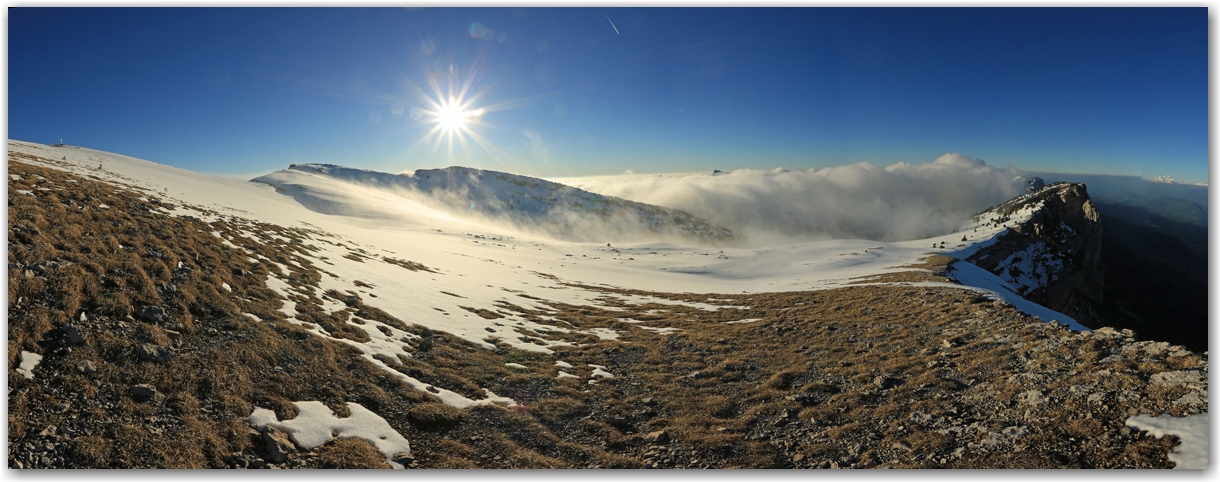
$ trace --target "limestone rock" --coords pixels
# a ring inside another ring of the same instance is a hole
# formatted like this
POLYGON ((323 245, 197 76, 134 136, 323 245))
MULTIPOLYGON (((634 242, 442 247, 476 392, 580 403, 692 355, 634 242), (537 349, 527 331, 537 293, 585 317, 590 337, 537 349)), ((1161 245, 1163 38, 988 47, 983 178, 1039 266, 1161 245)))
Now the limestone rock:
POLYGON ((993 244, 979 249, 966 260, 995 274, 1016 288, 1019 295, 1029 300, 1068 315, 1086 325, 1099 324, 1092 307, 1102 300, 1103 267, 1101 261, 1101 221, 1083 183, 1053 183, 1038 191, 1017 198, 981 215, 985 219, 1001 220, 1024 208, 1038 206, 1028 220, 1013 226, 993 244))
POLYGON ((155 387, 147 384, 138 384, 132 387, 131 392, 134 398, 138 400, 148 400, 154 398, 157 394, 155 387))
POLYGON ((262 428, 262 434, 268 456, 268 460, 274 463, 282 463, 286 461, 288 456, 296 452, 296 448, 290 440, 287 433, 273 426, 269 425, 262 428))
POLYGON ((163 363, 170 361, 175 356, 172 348, 155 345, 150 343, 145 343, 137 346, 137 352, 141 359, 163 363))
POLYGON ((878 387, 884 390, 892 388, 897 386, 901 384, 902 380, 894 378, 881 376, 877 376, 874 380, 874 384, 878 387))
POLYGON ((173 323, 173 320, 163 308, 156 306, 146 306, 141 309, 137 315, 141 320, 159 325, 168 325, 173 323))
MULTIPOLYGON (((61 328, 65 335, 67 341, 71 344, 78 344, 84 342, 84 339, 79 330, 74 326, 68 323, 61 328)), ((84 317, 83 312, 81 317, 84 317)))
POLYGON ((409 452, 399 452, 391 455, 391 461, 400 464, 404 466, 409 466, 414 463, 414 459, 413 455, 409 452))
POLYGON ((666 430, 662 430, 660 431, 656 431, 649 433, 645 436, 645 440, 649 443, 662 444, 667 444, 670 440, 670 436, 666 430))
POLYGON ((83 374, 89 374, 95 372, 96 368, 92 361, 85 360, 80 362, 76 364, 77 371, 83 374))

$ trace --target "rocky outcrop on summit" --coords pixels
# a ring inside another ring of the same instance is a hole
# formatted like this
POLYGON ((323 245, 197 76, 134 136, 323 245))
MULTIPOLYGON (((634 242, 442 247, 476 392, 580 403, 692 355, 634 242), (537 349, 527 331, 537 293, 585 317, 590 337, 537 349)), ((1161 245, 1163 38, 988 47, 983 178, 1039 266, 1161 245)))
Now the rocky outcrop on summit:
POLYGON ((1014 182, 1024 186, 1027 193, 1034 193, 1040 191, 1045 187, 1045 183, 1042 178, 1035 176, 1020 176, 1014 179, 1014 182))
POLYGON ((1017 293, 1029 300, 1068 315, 1088 326, 1100 326, 1095 307, 1102 301, 1103 269, 1101 258, 1101 225, 1098 211, 1090 200, 1084 184, 1058 182, 1032 193, 1020 196, 996 208, 978 215, 981 220, 998 223, 1008 222, 1013 213, 1032 208, 1033 214, 997 236, 994 242, 975 251, 966 260, 995 274, 1012 286, 1017 293))

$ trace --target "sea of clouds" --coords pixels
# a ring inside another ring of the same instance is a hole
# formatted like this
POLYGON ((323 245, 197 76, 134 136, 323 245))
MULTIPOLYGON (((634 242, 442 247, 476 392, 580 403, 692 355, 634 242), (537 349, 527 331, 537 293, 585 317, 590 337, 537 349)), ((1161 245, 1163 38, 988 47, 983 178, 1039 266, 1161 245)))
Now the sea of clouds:
POLYGON ((989 166, 983 160, 948 152, 931 162, 911 164, 902 162, 881 168, 867 162, 817 169, 799 170, 777 169, 770 170, 742 169, 716 174, 658 175, 631 175, 555 180, 593 192, 683 210, 735 231, 751 244, 827 239, 861 239, 896 241, 926 238, 952 232, 971 216, 1022 193, 1024 187, 1014 181, 1017 171, 989 166))

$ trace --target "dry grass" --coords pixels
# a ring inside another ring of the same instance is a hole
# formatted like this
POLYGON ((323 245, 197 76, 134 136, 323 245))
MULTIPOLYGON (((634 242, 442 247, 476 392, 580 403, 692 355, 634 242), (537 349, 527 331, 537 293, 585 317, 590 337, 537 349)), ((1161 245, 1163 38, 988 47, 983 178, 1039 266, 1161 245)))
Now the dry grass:
MULTIPOLYGON (((88 467, 226 467, 228 455, 255 447, 243 420, 256 405, 272 409, 282 420, 296 416, 291 401, 320 400, 342 416, 351 400, 381 415, 411 441, 419 467, 821 467, 834 463, 846 466, 939 467, 1165 466, 1170 441, 1134 437, 1121 424, 1128 411, 1165 412, 1181 391, 1149 390, 1090 419, 1079 418, 1085 400, 1065 396, 1026 421, 1014 398, 1027 389, 1010 375, 1064 368, 1046 388, 1054 395, 1080 384, 1111 393, 1142 386, 1152 373, 1193 367, 1206 361, 1197 356, 1109 363, 1110 376, 1093 376, 1093 365, 1118 348, 1113 340, 1085 339, 1027 318, 1005 304, 981 303, 972 294, 949 288, 862 286, 819 292, 745 295, 652 293, 595 286, 569 285, 602 292, 614 310, 531 299, 550 308, 541 311, 505 302, 466 309, 491 320, 508 312, 557 327, 610 328, 622 333, 617 342, 583 334, 520 332, 521 337, 573 341, 580 346, 555 348, 578 376, 590 377, 589 364, 604 365, 615 377, 588 384, 586 379, 558 379, 553 356, 515 350, 501 343, 494 351, 410 324, 368 305, 354 292, 318 292, 322 269, 310 261, 326 233, 247 222, 231 217, 210 223, 161 215, 159 199, 82 179, 69 191, 36 191, 36 186, 60 186, 72 176, 11 160, 10 212, 9 331, 10 367, 21 350, 48 353, 68 320, 78 324, 87 341, 66 353, 45 358, 37 373, 74 392, 46 393, 41 384, 10 373, 10 444, 48 425, 81 427, 72 455, 88 467), (316 324, 337 338, 368 339, 357 323, 391 326, 434 341, 433 348, 408 358, 378 360, 418 380, 479 400, 485 388, 518 401, 517 407, 479 406, 457 411, 372 365, 354 348, 314 336, 283 318, 279 296, 264 285, 271 273, 293 285, 298 320, 316 324), (957 459, 944 458, 944 452, 979 439, 912 422, 917 412, 947 419, 977 421, 993 432, 1017 423, 1031 427, 1024 451, 972 451, 957 459), (657 303, 634 305, 613 299, 623 293, 724 306, 717 312, 657 303), (134 349, 140 341, 174 347, 176 356, 166 364, 139 360, 134 349), (176 326, 122 320, 147 306, 163 306, 176 326), (134 401, 128 391, 136 383, 152 383, 165 398, 155 403, 134 401), (662 429, 671 435, 663 455, 650 455, 643 435, 662 429), (106 402, 114 409, 97 411, 78 401, 68 413, 43 409, 70 399, 106 402), (628 317, 681 331, 664 336, 618 320, 628 317), (68 261, 31 278, 23 272, 42 261, 68 261), (72 368, 84 359, 96 362, 97 372, 85 376, 72 368), (322 296, 344 303, 341 310, 325 312, 322 296), (1091 441, 1076 448, 1061 444, 1070 438, 1091 441), (886 389, 878 385, 879 376, 900 381, 886 389), (154 434, 143 420, 165 420, 154 434), (81 309, 98 319, 78 323, 81 309), (242 249, 228 248, 212 231, 242 249), (275 261, 251 263, 247 256, 275 261), (1105 436, 1122 443, 1095 442, 1105 436)), ((381 466, 385 459, 366 443, 349 439, 330 443, 317 452, 329 467, 381 466)), ((918 276, 939 276, 948 262, 932 256, 918 276)), ((386 258, 407 270, 438 272, 417 263, 386 258)))
POLYGON ((391 468, 377 448, 368 441, 357 438, 339 438, 315 449, 322 463, 323 468, 338 469, 387 469, 391 468))

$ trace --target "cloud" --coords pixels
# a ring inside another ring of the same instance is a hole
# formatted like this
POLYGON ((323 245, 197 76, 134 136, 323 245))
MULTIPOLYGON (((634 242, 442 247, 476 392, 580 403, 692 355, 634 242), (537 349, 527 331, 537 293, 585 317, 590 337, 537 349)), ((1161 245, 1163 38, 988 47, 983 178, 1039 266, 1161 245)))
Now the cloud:
POLYGON ((769 170, 740 169, 714 176, 710 173, 683 176, 609 177, 568 180, 573 185, 593 192, 683 210, 735 231, 752 244, 819 239, 866 239, 888 241, 919 239, 951 232, 972 215, 1020 194, 1022 188, 1012 182, 1013 172, 987 165, 983 160, 955 153, 948 153, 928 163, 898 163, 882 168, 866 162, 820 169, 798 170, 775 169, 769 170))

